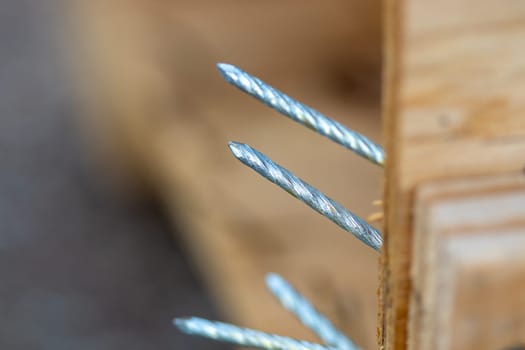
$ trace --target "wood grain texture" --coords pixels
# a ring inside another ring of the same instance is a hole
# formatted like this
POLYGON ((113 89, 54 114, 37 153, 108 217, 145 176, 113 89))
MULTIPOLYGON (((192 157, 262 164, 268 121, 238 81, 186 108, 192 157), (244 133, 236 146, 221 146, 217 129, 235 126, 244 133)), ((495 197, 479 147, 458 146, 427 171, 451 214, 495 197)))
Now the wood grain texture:
POLYGON ((413 198, 416 187, 430 180, 514 172, 524 167, 525 161, 525 44, 525 2, 512 0, 452 1, 408 0, 400 1, 386 0, 385 5, 385 28, 384 131, 388 158, 386 170, 386 237, 382 278, 384 285, 382 292, 380 326, 385 328, 380 335, 380 345, 390 349, 404 349, 407 345, 407 329, 411 288, 410 276, 414 206, 413 198))
POLYGON ((525 343, 525 301, 523 297, 525 264, 523 249, 525 242, 525 177, 521 172, 512 175, 480 177, 431 183, 420 186, 417 191, 415 202, 416 206, 411 275, 413 283, 410 302, 409 349, 502 349, 525 343))

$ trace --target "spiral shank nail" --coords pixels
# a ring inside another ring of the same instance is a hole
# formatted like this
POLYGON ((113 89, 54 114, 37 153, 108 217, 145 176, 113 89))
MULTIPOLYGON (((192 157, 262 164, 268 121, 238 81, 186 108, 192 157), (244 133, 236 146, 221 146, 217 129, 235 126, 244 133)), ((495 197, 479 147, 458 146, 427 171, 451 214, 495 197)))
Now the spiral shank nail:
POLYGON ((241 346, 272 350, 336 350, 336 349, 313 343, 282 336, 266 333, 250 329, 242 328, 229 324, 211 321, 204 319, 192 317, 187 319, 174 319, 174 325, 186 334, 193 335, 241 346))
POLYGON ((296 291, 290 284, 279 275, 271 273, 266 276, 266 283, 268 288, 272 293, 286 309, 292 312, 303 324, 314 332, 323 342, 340 350, 358 350, 357 346, 341 332, 333 326, 331 322, 314 308, 310 302, 296 291))
POLYGON ((364 136, 323 115, 315 110, 297 101, 253 76, 232 65, 223 63, 217 65, 221 74, 226 81, 252 96, 295 121, 309 128, 356 153, 361 156, 379 165, 383 165, 384 161, 384 154, 383 149, 364 136))
POLYGON ((345 230, 351 233, 364 243, 376 250, 379 250, 382 244, 382 239, 380 233, 370 225, 335 201, 329 198, 319 191, 297 177, 289 171, 272 161, 266 156, 247 145, 235 142, 230 142, 229 146, 234 156, 244 164, 251 168, 270 181, 274 183, 315 210, 329 219, 345 230))

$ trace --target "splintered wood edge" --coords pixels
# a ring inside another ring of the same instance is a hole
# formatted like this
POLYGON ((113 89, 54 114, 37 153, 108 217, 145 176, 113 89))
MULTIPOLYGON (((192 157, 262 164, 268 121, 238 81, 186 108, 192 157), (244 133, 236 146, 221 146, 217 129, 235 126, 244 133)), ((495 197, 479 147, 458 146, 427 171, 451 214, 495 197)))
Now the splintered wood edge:
POLYGON ((399 90, 398 90, 400 75, 401 32, 402 28, 401 10, 404 0, 385 0, 383 4, 383 16, 384 20, 383 33, 384 38, 383 61, 383 137, 387 154, 385 166, 384 213, 383 231, 384 243, 380 260, 381 269, 380 270, 378 296, 379 307, 378 324, 378 345, 380 349, 393 347, 394 335, 403 332, 404 325, 396 320, 398 312, 395 308, 394 297, 397 292, 395 283, 392 282, 390 267, 391 251, 395 246, 395 242, 392 242, 389 232, 398 221, 394 208, 389 205, 397 202, 399 187, 395 185, 398 181, 398 169, 396 168, 399 163, 399 147, 396 147, 399 122, 397 115, 399 108, 399 90))

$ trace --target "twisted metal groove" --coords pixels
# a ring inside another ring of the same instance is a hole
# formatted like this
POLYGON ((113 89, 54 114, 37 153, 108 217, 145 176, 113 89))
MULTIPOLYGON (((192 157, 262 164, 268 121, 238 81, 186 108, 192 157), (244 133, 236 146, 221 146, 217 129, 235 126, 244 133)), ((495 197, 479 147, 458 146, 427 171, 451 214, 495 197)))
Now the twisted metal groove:
POLYGON ((247 145, 235 142, 230 142, 229 146, 234 156, 244 164, 251 168, 270 181, 279 186, 286 191, 332 221, 345 230, 351 233, 364 243, 376 250, 380 250, 382 243, 382 239, 380 233, 365 221, 349 211, 340 204, 331 199, 287 170, 272 161, 266 156, 247 145))
POLYGON ((330 322, 327 318, 317 311, 309 301, 295 290, 289 283, 280 276, 271 272, 266 277, 266 284, 268 288, 279 301, 283 307, 292 312, 303 324, 314 332, 323 342, 340 350, 358 350, 359 348, 330 322))
POLYGON ((174 325, 186 334, 207 338, 236 345, 269 350, 338 350, 333 348, 309 342, 278 335, 270 334, 246 328, 242 328, 229 324, 211 321, 200 318, 193 317, 186 319, 174 319, 174 325))
POLYGON ((278 90, 265 83, 259 79, 232 65, 223 63, 219 63, 217 66, 220 73, 226 81, 259 100, 270 107, 287 116, 293 120, 309 128, 358 154, 374 163, 382 166, 384 162, 384 152, 382 148, 363 135, 356 132, 333 120, 326 117, 317 111, 295 100, 278 90))

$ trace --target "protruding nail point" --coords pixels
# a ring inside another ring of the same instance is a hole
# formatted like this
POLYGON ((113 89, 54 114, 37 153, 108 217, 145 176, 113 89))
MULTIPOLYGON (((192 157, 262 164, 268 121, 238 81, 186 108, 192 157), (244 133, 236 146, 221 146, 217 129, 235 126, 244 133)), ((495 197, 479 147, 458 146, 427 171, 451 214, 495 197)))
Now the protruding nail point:
POLYGON ((242 150, 245 146, 246 145, 237 142, 231 141, 228 144, 229 147, 231 151, 237 159, 243 158, 243 154, 242 150))
POLYGON ((240 70, 236 67, 230 64, 224 63, 219 63, 218 62, 217 67, 220 73, 226 81, 230 82, 234 80, 239 71, 240 70))

